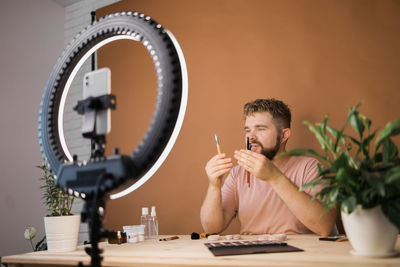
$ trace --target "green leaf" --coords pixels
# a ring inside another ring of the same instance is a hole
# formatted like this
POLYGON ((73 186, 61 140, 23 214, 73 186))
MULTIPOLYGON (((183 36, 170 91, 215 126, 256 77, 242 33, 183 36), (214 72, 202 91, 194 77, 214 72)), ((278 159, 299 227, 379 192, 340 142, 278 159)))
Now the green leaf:
POLYGON ((345 175, 345 168, 341 168, 343 167, 339 168, 336 174, 336 177, 335 178, 340 181, 343 180, 343 179, 345 175))
POLYGON ((331 203, 336 203, 336 200, 331 200, 330 197, 330 193, 335 190, 336 186, 327 186, 323 188, 321 189, 323 190, 319 190, 321 191, 316 194, 319 195, 322 200, 323 198, 323 206, 328 206, 330 202, 331 203))
POLYGON ((377 164, 378 164, 382 162, 383 160, 382 153, 375 153, 374 157, 373 158, 373 159, 376 165, 377 164))
POLYGON ((388 164, 389 162, 393 162, 394 159, 397 158, 398 154, 398 149, 396 145, 390 138, 387 138, 383 140, 383 145, 382 152, 383 162, 384 164, 388 164))
POLYGON ((400 199, 397 199, 393 201, 386 201, 386 202, 382 204, 382 210, 383 212, 389 220, 391 222, 398 228, 400 228, 400 199))
POLYGON ((324 176, 325 178, 328 177, 328 174, 332 174, 335 175, 337 171, 337 169, 333 167, 326 168, 322 168, 321 164, 319 162, 318 164, 318 170, 319 176, 324 176))
POLYGON ((327 129, 335 139, 336 140, 340 139, 340 141, 344 144, 346 143, 345 138, 340 134, 338 133, 340 133, 337 129, 333 128, 328 125, 327 124, 327 129))
POLYGON ((350 108, 349 111, 347 118, 347 119, 344 125, 339 132, 335 143, 334 150, 335 151, 337 151, 339 141, 340 141, 343 135, 344 130, 351 119, 353 115, 362 104, 360 102, 357 106, 353 107, 350 108))
POLYGON ((358 146, 357 155, 361 152, 364 156, 365 158, 369 159, 369 149, 368 147, 370 143, 373 139, 375 135, 375 132, 371 134, 366 138, 362 140, 358 140, 355 138, 351 136, 345 135, 345 137, 349 138, 352 142, 358 146))
POLYGON ((363 176, 364 175, 367 182, 371 187, 375 189, 378 194, 383 197, 385 196, 385 186, 384 181, 374 174, 373 173, 363 172, 363 176))
POLYGON ((326 135, 326 131, 328 119, 328 118, 327 114, 324 118, 323 122, 320 124, 320 128, 321 134, 326 135))
POLYGON ((376 132, 375 130, 372 134, 370 134, 366 139, 365 138, 363 142, 364 146, 368 146, 375 136, 376 132))
POLYGON ((363 137, 363 135, 365 128, 362 117, 360 115, 358 111, 354 111, 352 116, 351 117, 350 121, 351 125, 355 131, 359 134, 361 140, 363 137))
POLYGON ((329 195, 330 201, 333 202, 337 200, 337 198, 339 191, 339 187, 333 187, 331 191, 330 189, 329 195))
POLYGON ((37 243, 36 243, 34 251, 39 251, 44 250, 43 247, 45 244, 47 248, 46 240, 46 236, 45 236, 37 243))
POLYGON ((370 188, 367 189, 361 192, 360 197, 361 197, 361 201, 362 203, 366 203, 370 201, 370 199, 372 199, 376 194, 375 195, 376 191, 374 189, 370 188))
POLYGON ((365 124, 367 126, 368 132, 372 123, 372 121, 368 118, 365 116, 361 115, 363 119, 365 124))
POLYGON ((400 166, 398 166, 391 169, 386 173, 385 182, 386 184, 390 184, 394 182, 395 182, 400 179, 400 166))
POLYGON ((327 151, 328 147, 329 147, 327 143, 327 138, 325 134, 320 131, 322 130, 318 127, 317 127, 308 121, 303 121, 303 124, 307 125, 310 131, 314 133, 314 134, 321 146, 324 151, 327 151))
POLYGON ((375 141, 375 152, 376 152, 381 144, 382 144, 383 140, 389 137, 397 135, 400 133, 400 120, 395 120, 387 123, 385 127, 378 135, 375 141))
POLYGON ((361 145, 360 141, 359 141, 351 136, 345 135, 344 136, 348 138, 359 147, 361 147, 361 145))
POLYGON ((308 183, 304 184, 300 186, 299 191, 304 191, 306 188, 311 187, 313 188, 311 189, 315 189, 316 186, 322 183, 325 183, 321 180, 323 179, 316 179, 308 183))
POLYGON ((344 153, 341 153, 339 157, 333 162, 332 161, 332 166, 336 168, 337 170, 343 167, 347 167, 349 166, 348 161, 349 163, 349 158, 348 154, 344 153))
POLYGON ((281 153, 277 156, 280 157, 286 155, 296 156, 307 155, 322 159, 322 160, 327 161, 327 159, 326 158, 315 151, 311 149, 306 149, 298 148, 296 149, 292 149, 286 152, 281 153))
POLYGON ((343 201, 341 205, 341 209, 349 214, 351 214, 357 207, 357 202, 355 196, 350 196, 343 201))

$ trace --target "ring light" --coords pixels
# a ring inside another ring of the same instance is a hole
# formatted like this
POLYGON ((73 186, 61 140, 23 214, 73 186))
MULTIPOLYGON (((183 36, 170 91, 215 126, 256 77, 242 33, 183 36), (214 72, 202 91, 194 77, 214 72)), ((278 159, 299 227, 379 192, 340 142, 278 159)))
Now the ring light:
MULTIPOLYGON (((157 103, 151 123, 143 139, 130 156, 124 156, 113 168, 122 162, 125 168, 123 173, 116 175, 116 180, 106 186, 106 191, 111 199, 119 198, 133 191, 142 185, 154 174, 164 161, 173 147, 182 125, 188 98, 188 84, 186 64, 181 48, 172 34, 148 16, 135 12, 121 12, 105 16, 87 27, 75 37, 63 52, 54 67, 48 80, 42 99, 39 120, 39 139, 42 155, 50 170, 57 175, 58 184, 64 189, 71 193, 76 192, 83 198, 87 197, 88 189, 70 186, 73 182, 59 178, 71 168, 75 168, 74 173, 78 172, 80 167, 87 163, 75 162, 66 144, 63 127, 63 114, 67 95, 73 80, 83 63, 99 48, 111 42, 122 39, 129 39, 140 42, 146 47, 153 60, 156 71, 158 87, 157 103)), ((104 163, 110 162, 116 157, 110 156, 105 159, 104 163)))

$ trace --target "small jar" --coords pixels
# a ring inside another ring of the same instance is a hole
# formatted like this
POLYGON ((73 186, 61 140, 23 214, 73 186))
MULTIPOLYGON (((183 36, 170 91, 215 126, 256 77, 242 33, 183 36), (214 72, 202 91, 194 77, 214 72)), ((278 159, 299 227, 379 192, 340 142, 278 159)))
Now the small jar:
POLYGON ((130 243, 135 243, 139 242, 139 235, 136 226, 123 226, 123 229, 125 233, 126 231, 127 238, 127 242, 130 243))

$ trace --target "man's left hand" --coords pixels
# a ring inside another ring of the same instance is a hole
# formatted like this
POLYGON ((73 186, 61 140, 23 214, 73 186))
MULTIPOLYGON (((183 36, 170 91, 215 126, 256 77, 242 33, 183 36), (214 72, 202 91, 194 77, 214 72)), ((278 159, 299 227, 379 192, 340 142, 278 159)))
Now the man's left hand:
POLYGON ((238 162, 238 164, 244 168, 252 174, 257 178, 268 182, 273 180, 277 180, 282 174, 280 170, 273 164, 271 160, 259 153, 248 150, 241 149, 235 151, 234 157, 238 162))

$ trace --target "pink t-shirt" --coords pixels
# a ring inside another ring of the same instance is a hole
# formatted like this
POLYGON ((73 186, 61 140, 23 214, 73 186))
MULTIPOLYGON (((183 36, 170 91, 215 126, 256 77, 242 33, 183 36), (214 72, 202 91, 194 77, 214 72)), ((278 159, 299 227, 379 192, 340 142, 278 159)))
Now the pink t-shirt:
MULTIPOLYGON (((312 233, 309 229, 300 222, 292 213, 286 205, 275 192, 268 183, 257 178, 252 175, 250 177, 250 189, 246 181, 245 169, 239 166, 237 166, 232 169, 225 182, 222 188, 222 208, 229 214, 233 216, 237 215, 241 225, 240 233, 244 234, 285 233, 289 234, 312 233)), ((281 172, 293 182, 298 187, 315 179, 318 175, 318 161, 314 158, 302 156, 288 157, 286 162, 283 162, 280 168, 281 172)), ((310 195, 314 195, 317 191, 313 190, 309 187, 304 191, 310 195)))

